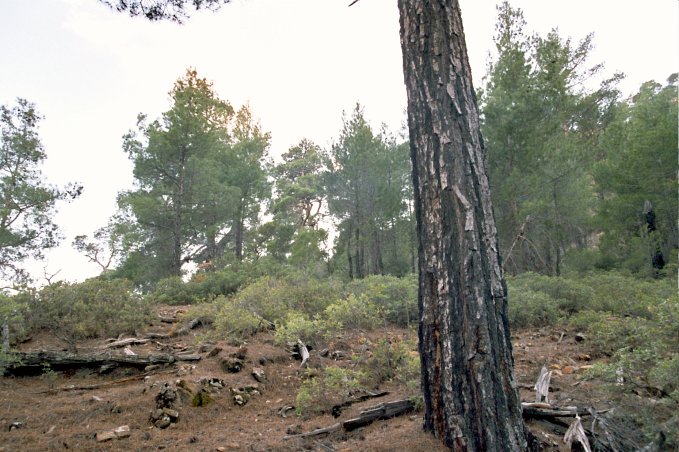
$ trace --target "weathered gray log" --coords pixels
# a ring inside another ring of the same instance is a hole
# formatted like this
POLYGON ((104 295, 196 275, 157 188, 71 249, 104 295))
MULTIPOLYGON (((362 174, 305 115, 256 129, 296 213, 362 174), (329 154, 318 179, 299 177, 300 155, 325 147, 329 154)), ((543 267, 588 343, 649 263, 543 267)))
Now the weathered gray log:
POLYGON ((146 343, 150 341, 150 339, 144 338, 145 339, 131 338, 127 338, 125 339, 117 340, 108 344, 103 347, 106 348, 118 348, 127 346, 132 345, 141 345, 146 343))
POLYGON ((410 412, 414 409, 414 403, 409 399, 389 402, 368 408, 360 413, 359 417, 331 425, 331 426, 296 435, 290 435, 284 436, 284 439, 311 437, 340 430, 351 431, 369 424, 376 420, 383 419, 387 419, 401 415, 410 412))
POLYGON ((153 354, 146 356, 135 355, 131 356, 108 353, 86 354, 76 354, 58 351, 40 351, 38 352, 17 352, 18 363, 7 367, 5 373, 13 375, 25 375, 41 373, 45 367, 55 370, 63 370, 77 368, 86 368, 104 366, 118 366, 142 368, 152 364, 174 363, 178 359, 172 354, 153 354))
POLYGON ((333 406, 331 410, 331 414, 335 417, 339 417, 343 409, 357 403, 360 403, 371 399, 385 396, 390 393, 387 391, 376 393, 369 393, 365 395, 349 400, 337 405, 333 406))
POLYGON ((328 433, 334 432, 339 430, 343 427, 341 423, 337 423, 327 427, 314 430, 309 432, 293 435, 287 435, 282 438, 286 440, 293 438, 302 438, 316 436, 323 434, 328 433))
POLYGON ((547 404, 537 403, 533 404, 529 403, 522 403, 522 413, 524 418, 534 418, 549 419, 565 417, 585 416, 590 414, 589 410, 575 407, 555 407, 547 404))
POLYGON ((410 400, 406 399, 386 403, 363 410, 358 418, 350 419, 342 423, 343 427, 347 432, 369 424, 376 420, 383 419, 387 419, 407 413, 414 409, 414 403, 410 400))

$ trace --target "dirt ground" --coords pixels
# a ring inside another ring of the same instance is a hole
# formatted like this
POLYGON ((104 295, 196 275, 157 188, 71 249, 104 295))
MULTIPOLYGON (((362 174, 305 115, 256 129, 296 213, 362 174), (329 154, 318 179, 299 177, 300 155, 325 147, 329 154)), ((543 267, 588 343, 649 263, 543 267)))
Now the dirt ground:
MULTIPOLYGON (((394 384, 383 384, 378 391, 389 391, 389 395, 355 404, 343 411, 338 420, 328 414, 307 419, 296 416, 292 410, 281 416, 282 407, 293 406, 303 374, 289 350, 276 346, 270 334, 259 334, 245 344, 246 350, 224 342, 207 343, 208 331, 200 326, 185 335, 128 346, 138 356, 167 351, 200 354, 201 360, 174 363, 149 371, 120 367, 102 376, 95 368, 60 372, 48 371, 36 376, 0 378, 0 451, 103 450, 147 451, 156 450, 183 451, 291 451, 304 450, 327 451, 446 451, 437 440, 422 432, 422 412, 414 412, 388 420, 380 420, 351 432, 337 432, 310 438, 284 438, 291 433, 307 432, 355 417, 366 407, 415 395, 394 384), (174 407, 179 414, 178 420, 162 430, 152 424, 151 415, 156 408, 155 398, 166 382, 172 387, 180 386, 201 387, 201 380, 207 384, 211 402, 205 406, 193 406, 190 401, 178 401, 174 407), (243 369, 237 373, 229 373, 222 369, 219 358, 243 354, 243 369), (237 405, 229 388, 255 388, 244 406, 237 405), (100 442, 103 434, 122 426, 129 426, 129 435, 100 442), (251 372, 257 367, 264 371, 266 380, 257 383, 251 372), (222 349, 220 353, 208 356, 215 346, 222 349)), ((586 350, 586 343, 578 342, 573 332, 546 329, 535 331, 516 331, 513 338, 516 376, 523 401, 534 401, 533 385, 542 366, 546 365, 554 371, 551 382, 552 397, 557 404, 587 406, 601 403, 595 392, 595 383, 581 378, 584 370, 592 364, 586 350)), ((533 422, 528 425, 547 450, 566 450, 561 441, 563 432, 545 423, 533 422)), ((64 343, 45 332, 18 347, 23 351, 63 349, 64 343)), ((324 357, 324 365, 347 365, 351 353, 358 353, 358 337, 348 336, 338 343, 345 357, 337 361, 324 357)), ((149 332, 167 333, 178 326, 156 320, 141 336, 149 332)), ((416 337, 416 332, 404 330, 383 330, 370 333, 373 338, 388 335, 416 337)), ((100 350, 107 342, 100 340, 78 343, 80 352, 100 350)), ((159 315, 182 317, 183 308, 166 306, 159 309, 159 315)), ((312 361, 321 359, 312 351, 312 361)))

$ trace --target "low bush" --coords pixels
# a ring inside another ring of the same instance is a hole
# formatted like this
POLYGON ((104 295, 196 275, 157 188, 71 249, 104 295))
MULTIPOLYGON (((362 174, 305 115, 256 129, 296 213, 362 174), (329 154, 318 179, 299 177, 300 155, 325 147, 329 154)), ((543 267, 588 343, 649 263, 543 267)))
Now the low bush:
POLYGON ((172 276, 161 280, 156 283, 154 291, 146 297, 151 303, 158 304, 181 305, 192 304, 200 300, 201 295, 199 290, 199 286, 195 281, 184 282, 180 276, 172 276))
POLYGON ((298 415, 306 416, 329 413, 333 406, 343 403, 364 391, 366 374, 361 371, 336 367, 326 367, 321 370, 320 375, 308 377, 301 385, 296 396, 296 410, 298 415))
POLYGON ((509 285, 509 291, 508 314, 511 328, 516 328, 539 327, 555 324, 559 318, 558 302, 548 295, 542 292, 532 290, 527 288, 519 289, 509 285))
POLYGON ((377 305, 369 300, 367 296, 363 295, 355 296, 351 294, 345 299, 336 301, 328 306, 323 313, 323 318, 331 324, 339 325, 340 329, 359 330, 371 330, 383 324, 383 316, 377 305))
POLYGON ((216 307, 216 312, 214 324, 217 335, 233 340, 240 340, 252 336, 257 332, 267 328, 268 324, 262 317, 256 314, 249 308, 238 303, 236 298, 220 296, 212 302, 216 307))
POLYGON ((409 390, 414 391, 418 388, 420 380, 420 361, 416 341, 406 339, 399 337, 392 337, 379 340, 371 349, 372 356, 367 360, 366 369, 378 384, 384 381, 395 381, 404 386, 409 390))
POLYGON ((109 280, 93 278, 77 284, 59 283, 47 286, 28 300, 29 311, 28 316, 31 327, 35 329, 47 329, 67 340, 87 338, 117 336, 122 333, 132 333, 137 329, 143 327, 150 319, 149 305, 138 295, 134 292, 132 283, 127 280, 117 279, 109 280))
POLYGON ((283 322, 277 325, 275 332, 275 340, 277 344, 282 345, 300 340, 305 344, 310 344, 317 348, 326 342, 329 337, 336 329, 331 327, 329 323, 318 317, 312 320, 303 313, 289 312, 283 322))
POLYGON ((417 295, 418 289, 417 274, 410 274, 401 278, 387 275, 375 275, 349 282, 344 290, 347 295, 364 296, 380 309, 389 323, 397 326, 408 327, 417 323, 418 315, 417 295))

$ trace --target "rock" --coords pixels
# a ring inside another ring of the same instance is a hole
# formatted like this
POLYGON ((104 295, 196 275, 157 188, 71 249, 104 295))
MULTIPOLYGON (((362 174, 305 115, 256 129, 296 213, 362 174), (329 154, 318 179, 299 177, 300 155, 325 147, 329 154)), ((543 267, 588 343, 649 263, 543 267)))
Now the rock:
POLYGON ((577 333, 575 336, 576 343, 577 342, 581 342, 585 341, 586 337, 583 333, 577 333))
POLYGON ((158 364, 153 364, 146 366, 144 369, 145 372, 149 372, 157 370, 161 368, 162 367, 158 364))
POLYGON ((124 425, 117 428, 113 431, 116 437, 120 439, 121 438, 126 438, 130 436, 131 436, 130 428, 128 425, 124 425))
POLYGON ((583 361, 591 361, 591 356, 588 354, 579 354, 577 357, 578 360, 583 361))
POLYGON ((261 383, 262 383, 266 381, 266 377, 265 373, 263 369, 258 367, 254 367, 252 371, 252 375, 255 380, 261 383))
POLYGON ((10 431, 21 428, 25 425, 21 422, 16 421, 16 422, 11 423, 8 428, 8 431, 10 431))
POLYGON ((237 394, 233 396, 234 403, 239 406, 243 406, 247 403, 247 399, 242 395, 241 394, 237 394))
POLYGON ((112 431, 106 431, 104 432, 98 432, 96 435, 96 441, 102 443, 100 442, 105 442, 113 439, 116 438, 116 434, 112 431))
POLYGON ((170 416, 164 415, 162 417, 154 422, 154 424, 157 428, 164 429, 170 426, 171 425, 171 421, 169 417, 170 416))
POLYGON ((206 343, 202 343, 199 348, 199 353, 203 353, 207 352, 211 350, 215 347, 215 344, 211 342, 204 342, 206 343))
POLYGON ((572 366, 566 366, 562 368, 562 373, 567 375, 572 374, 577 370, 572 366))
POLYGON ((240 346, 237 351, 231 354, 232 357, 237 359, 240 360, 245 360, 248 352, 247 348, 243 346, 240 346))
POLYGON ((222 350, 222 348, 217 346, 215 346, 207 353, 207 357, 213 357, 219 354, 222 350))
POLYGON ((169 408, 163 408, 162 410, 163 414, 164 414, 170 417, 171 421, 175 422, 178 420, 179 416, 179 412, 176 410, 169 408))
POLYGON ((336 361, 339 360, 345 359, 347 355, 346 354, 346 353, 340 350, 335 350, 330 354, 330 358, 336 361))
POLYGON ((123 354, 127 356, 136 356, 136 353, 132 351, 129 347, 125 347, 123 350, 123 354))
POLYGON ((90 400, 92 402, 103 402, 103 400, 102 398, 95 395, 93 395, 90 400))
POLYGON ((243 366, 243 361, 235 357, 229 357, 227 358, 223 358, 220 360, 220 364, 223 370, 230 373, 237 373, 241 371, 243 366))
POLYGON ((170 408, 174 406, 178 401, 178 397, 177 390, 168 384, 166 382, 161 388, 159 392, 155 398, 157 408, 163 408, 167 407, 170 408))

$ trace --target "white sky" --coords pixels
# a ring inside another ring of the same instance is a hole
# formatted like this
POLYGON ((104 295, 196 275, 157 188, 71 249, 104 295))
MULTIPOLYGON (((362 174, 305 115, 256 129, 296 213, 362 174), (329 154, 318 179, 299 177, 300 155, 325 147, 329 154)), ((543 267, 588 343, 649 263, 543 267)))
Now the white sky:
MULTIPOLYGON (((375 128, 384 122, 396 133, 404 119, 405 99, 400 51, 398 13, 395 0, 362 0, 348 9, 349 0, 235 0, 215 14, 207 12, 196 15, 183 26, 167 23, 152 23, 113 12, 96 0, 0 0, 0 104, 12 104, 17 96, 33 101, 45 118, 39 130, 48 158, 43 171, 50 182, 61 186, 73 180, 84 184, 84 194, 72 204, 62 204, 55 219, 66 235, 63 246, 49 254, 48 261, 32 266, 35 276, 40 277, 44 266, 50 274, 60 271, 56 279, 78 281, 97 274, 99 269, 69 247, 74 235, 89 234, 106 223, 115 208, 116 194, 132 184, 131 166, 121 148, 121 136, 134 126, 139 111, 155 118, 169 108, 168 92, 187 67, 195 67, 200 75, 212 80, 219 95, 237 107, 248 101, 265 130, 272 132, 272 154, 281 154, 305 136, 325 147, 339 134, 342 110, 350 111, 358 100, 365 108, 366 116, 375 128)), ((626 95, 633 94, 642 82, 653 79, 663 83, 670 74, 679 70, 679 3, 675 0, 650 0, 642 3, 630 0, 512 0, 511 5, 523 9, 528 30, 543 34, 558 26, 561 36, 580 39, 594 31, 596 47, 589 62, 605 62, 607 75, 622 70, 628 77, 620 86, 626 95)), ((475 86, 480 86, 492 44, 496 17, 495 0, 460 0, 475 86)))

